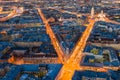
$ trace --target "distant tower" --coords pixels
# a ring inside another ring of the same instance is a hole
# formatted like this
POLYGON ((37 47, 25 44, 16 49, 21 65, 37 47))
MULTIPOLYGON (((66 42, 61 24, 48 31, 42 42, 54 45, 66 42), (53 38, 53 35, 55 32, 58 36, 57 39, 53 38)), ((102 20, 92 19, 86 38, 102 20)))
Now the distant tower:
POLYGON ((94 18, 94 7, 92 7, 91 10, 91 18, 94 18))
POLYGON ((69 48, 66 48, 66 54, 69 54, 69 48))
POLYGON ((61 18, 60 16, 59 21, 62 21, 62 17, 61 18))

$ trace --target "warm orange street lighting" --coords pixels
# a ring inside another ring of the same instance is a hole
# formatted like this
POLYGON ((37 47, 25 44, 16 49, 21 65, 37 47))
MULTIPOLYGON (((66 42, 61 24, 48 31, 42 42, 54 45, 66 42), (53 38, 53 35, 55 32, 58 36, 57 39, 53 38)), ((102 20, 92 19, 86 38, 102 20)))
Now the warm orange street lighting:
MULTIPOLYGON (((48 21, 45 17, 41 10, 42 9, 37 9, 39 14, 41 17, 45 25, 46 29, 47 32, 50 37, 52 43, 57 53, 59 60, 60 58, 61 63, 64 63, 65 59, 65 54, 63 50, 62 49, 61 44, 60 46, 59 42, 56 37, 54 33, 51 28, 51 26, 50 26, 48 21)), ((53 19, 52 18, 52 20, 53 20, 53 19)))
POLYGON ((16 13, 16 10, 13 10, 8 16, 1 18, 0 17, 0 22, 3 22, 8 20, 13 17, 16 13))
MULTIPOLYGON (((64 63, 63 66, 60 71, 56 78, 56 80, 71 80, 74 74, 75 70, 89 70, 101 72, 107 72, 107 69, 103 67, 104 68, 98 67, 82 66, 81 67, 80 63, 84 54, 83 55, 83 51, 86 45, 86 43, 92 30, 94 25, 96 21, 95 22, 95 18, 93 19, 89 18, 89 15, 88 18, 89 23, 88 25, 82 36, 81 36, 76 45, 71 53, 70 57, 66 60, 68 61, 63 61, 65 60, 65 56, 63 51, 56 37, 55 36, 55 35, 50 26, 48 22, 49 20, 46 19, 43 14, 41 10, 42 9, 38 9, 39 14, 41 17, 45 25, 47 33, 48 33, 51 39, 53 45, 56 51, 61 62, 64 63)), ((97 16, 96 14, 95 16, 97 16)), ((108 21, 110 21, 109 19, 108 21)))

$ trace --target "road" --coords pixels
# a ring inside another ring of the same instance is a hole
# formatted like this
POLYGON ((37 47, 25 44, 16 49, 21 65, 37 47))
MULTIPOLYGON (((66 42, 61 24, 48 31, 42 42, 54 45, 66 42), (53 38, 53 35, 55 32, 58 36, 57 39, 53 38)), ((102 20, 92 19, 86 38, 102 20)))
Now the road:
POLYGON ((57 74, 56 80, 71 80, 73 75, 74 75, 75 70, 81 69, 81 70, 85 68, 81 67, 83 68, 80 68, 80 63, 82 59, 83 55, 82 57, 83 54, 82 53, 84 49, 88 38, 91 32, 95 22, 95 20, 89 19, 89 24, 86 29, 85 31, 77 43, 72 52, 70 57, 67 61, 63 66, 61 70, 58 75, 57 74))
MULTIPOLYGON (((74 74, 75 70, 89 70, 101 72, 107 72, 108 69, 116 70, 119 68, 117 67, 104 67, 106 66, 101 67, 97 67, 83 66, 79 65, 81 61, 83 56, 82 55, 84 54, 82 54, 86 44, 88 38, 93 28, 94 24, 96 21, 93 19, 89 19, 89 26, 88 24, 87 28, 80 39, 79 40, 75 47, 74 48, 69 59, 68 59, 67 63, 65 63, 59 73, 56 78, 56 80, 71 80, 74 74)), ((108 19, 107 18, 106 22, 113 22, 115 24, 119 24, 116 22, 112 21, 108 19)))
MULTIPOLYGON (((18 16, 20 16, 24 11, 23 7, 17 8, 18 7, 14 7, 13 11, 10 12, 7 16, 0 18, 0 22, 3 22, 9 20, 11 18, 18 16)), ((3 12, 3 11, 2 10, 2 12, 3 12)), ((1 12, 0 11, 0 13, 1 13, 1 12)))
POLYGON ((62 13, 66 13, 78 16, 80 17, 82 15, 86 15, 84 16, 90 15, 88 13, 84 14, 85 13, 80 13, 80 14, 76 12, 73 12, 65 10, 59 9, 52 7, 48 8, 51 9, 56 10, 62 13))
POLYGON ((105 22, 108 22, 116 24, 120 24, 120 22, 117 22, 113 20, 110 20, 110 19, 106 17, 105 20, 105 22))
MULTIPOLYGON (((51 7, 49 8, 55 10, 56 10, 62 13, 66 13, 76 15, 78 17, 83 16, 81 15, 88 16, 89 14, 88 13, 84 14, 86 13, 80 13, 80 14, 76 12, 71 12, 66 10, 58 9, 51 7)), ((105 17, 105 21, 108 22, 116 24, 120 24, 120 23, 113 20, 108 19, 110 18, 105 17)), ((97 14, 93 15, 96 17, 99 15, 97 14)), ((67 20, 67 19, 66 18, 66 20, 67 20)))
POLYGON ((0 14, 8 14, 12 12, 10 11, 4 11, 0 12, 0 14))
POLYGON ((7 0, 5 1, 0 1, 2 3, 8 3, 12 2, 10 3, 15 2, 19 2, 19 0, 14 0, 10 1, 12 0, 8 1, 7 0))
POLYGON ((65 59, 65 54, 61 46, 54 33, 52 30, 50 25, 49 24, 48 20, 47 20, 42 12, 43 11, 39 8, 37 8, 39 14, 43 21, 45 25, 47 34, 49 35, 52 43, 56 52, 57 52, 58 58, 60 59, 61 63, 64 63, 65 59))
MULTIPOLYGON (((63 67, 61 69, 56 78, 56 80, 71 80, 74 74, 75 70, 89 70, 101 72, 107 72, 107 69, 109 68, 101 67, 95 67, 85 66, 81 66, 80 63, 84 54, 83 55, 83 51, 86 45, 87 39, 88 39, 91 32, 96 21, 94 20, 96 19, 90 19, 88 16, 89 20, 88 19, 89 23, 86 29, 83 34, 78 41, 76 45, 71 53, 71 54, 67 61, 65 62, 64 63, 63 67)), ((59 44, 57 41, 56 37, 55 36, 53 31, 52 33, 52 29, 50 27, 49 23, 48 23, 40 9, 38 9, 38 11, 44 23, 45 23, 47 32, 51 38, 52 42, 53 43, 56 50, 57 53, 60 59, 62 59, 60 58, 64 55, 61 56, 61 53, 59 52, 57 52, 57 50, 60 50, 61 46, 60 48, 60 45, 55 45, 55 44, 59 44), (56 49, 57 48, 58 46, 58 49, 56 49), (56 42, 54 43, 53 42, 56 42)), ((61 51, 62 53, 62 48, 61 51)))
MULTIPOLYGON (((85 31, 74 48, 69 59, 67 61, 63 66, 61 70, 58 75, 57 74, 56 80, 71 80, 73 75, 74 75, 75 70, 89 70, 101 72, 107 72, 108 68, 109 69, 117 70, 119 68, 117 67, 107 67, 103 66, 101 69, 101 67, 97 67, 83 66, 79 65, 82 59, 83 55, 84 54, 82 54, 86 44, 88 38, 93 28, 95 21, 96 23, 95 19, 90 19, 88 15, 89 21, 88 19, 89 23, 85 31)), ((120 23, 119 23, 115 21, 109 20, 109 19, 105 17, 105 21, 108 22, 110 22, 116 24, 120 24, 120 23)))
POLYGON ((17 14, 16 11, 17 10, 13 10, 8 16, 1 18, 0 17, 0 22, 3 22, 8 20, 13 17, 13 16, 17 14))
MULTIPOLYGON (((60 44, 51 28, 51 26, 49 24, 48 20, 47 20, 42 12, 43 11, 39 8, 37 8, 39 14, 43 21, 45 25, 47 34, 50 36, 51 42, 53 45, 55 50, 56 50, 58 57, 60 61, 63 65, 63 66, 58 74, 56 78, 56 80, 71 80, 74 74, 75 70, 89 70, 101 72, 107 72, 107 69, 110 68, 112 69, 112 67, 107 67, 109 68, 105 67, 101 68, 102 67, 95 67, 85 66, 81 66, 80 63, 82 60, 83 55, 84 57, 83 51, 86 45, 87 39, 88 39, 91 32, 96 21, 94 20, 96 19, 90 19, 89 17, 89 23, 86 29, 83 34, 78 41, 73 50, 71 53, 70 57, 67 60, 68 61, 64 61, 67 59, 64 57, 66 57, 64 52, 60 44)), ((107 18, 105 18, 106 20, 106 22, 112 22, 117 24, 116 22, 112 21, 107 18)))
POLYGON ((15 26, 17 28, 21 28, 30 27, 34 27, 45 26, 43 24, 36 22, 38 23, 31 23, 27 24, 29 23, 19 24, 21 23, 15 24, 8 24, 4 23, 6 24, 2 23, 0 24, 0 28, 2 26, 6 27, 15 26))

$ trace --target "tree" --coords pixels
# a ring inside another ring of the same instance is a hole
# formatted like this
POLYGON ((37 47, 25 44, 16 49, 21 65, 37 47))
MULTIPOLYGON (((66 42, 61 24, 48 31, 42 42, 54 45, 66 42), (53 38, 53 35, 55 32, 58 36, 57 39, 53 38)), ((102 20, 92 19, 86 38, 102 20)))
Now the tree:
POLYGON ((96 55, 98 54, 99 50, 100 49, 93 48, 90 52, 96 55))

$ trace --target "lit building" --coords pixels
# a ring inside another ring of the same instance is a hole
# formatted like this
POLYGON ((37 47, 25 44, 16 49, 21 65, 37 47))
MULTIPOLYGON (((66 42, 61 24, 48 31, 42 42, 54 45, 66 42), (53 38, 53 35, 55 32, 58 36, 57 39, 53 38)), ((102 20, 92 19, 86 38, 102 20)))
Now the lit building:
POLYGON ((95 12, 94 7, 92 7, 91 12, 91 18, 94 18, 94 10, 95 12))
POLYGON ((105 19, 106 15, 104 14, 103 9, 100 14, 98 14, 96 21, 105 21, 105 19))

